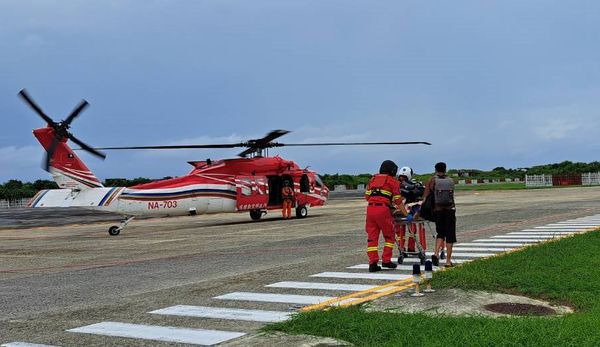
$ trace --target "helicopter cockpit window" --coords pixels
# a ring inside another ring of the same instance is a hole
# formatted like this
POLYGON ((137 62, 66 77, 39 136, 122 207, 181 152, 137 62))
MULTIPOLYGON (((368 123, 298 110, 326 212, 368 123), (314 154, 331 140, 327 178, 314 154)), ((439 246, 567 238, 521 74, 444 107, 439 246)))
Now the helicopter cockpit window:
POLYGON ((315 182, 318 188, 319 187, 323 187, 324 185, 323 181, 322 180, 319 175, 315 175, 315 182))
POLYGON ((242 179, 240 182, 241 187, 241 191, 242 195, 248 196, 252 195, 252 188, 251 188, 253 184, 252 180, 248 179, 242 179))

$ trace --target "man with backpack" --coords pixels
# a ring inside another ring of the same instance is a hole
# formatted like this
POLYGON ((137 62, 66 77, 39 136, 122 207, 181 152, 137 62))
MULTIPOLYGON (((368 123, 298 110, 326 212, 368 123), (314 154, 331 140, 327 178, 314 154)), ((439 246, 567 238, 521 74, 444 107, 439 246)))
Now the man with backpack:
POLYGON ((437 235, 435 249, 432 258, 432 264, 439 267, 439 256, 445 240, 447 252, 445 266, 448 267, 454 266, 451 260, 453 244, 456 242, 456 221, 454 197, 454 183, 453 179, 446 176, 446 163, 440 162, 435 165, 435 175, 427 182, 424 195, 428 199, 433 198, 433 218, 435 222, 437 235))

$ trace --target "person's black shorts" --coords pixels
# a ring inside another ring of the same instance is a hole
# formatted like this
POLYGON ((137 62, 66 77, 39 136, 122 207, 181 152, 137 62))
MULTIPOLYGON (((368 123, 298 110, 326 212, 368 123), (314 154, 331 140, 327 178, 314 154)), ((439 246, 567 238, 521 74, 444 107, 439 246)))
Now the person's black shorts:
POLYGON ((448 243, 456 243, 456 219, 455 210, 446 209, 448 210, 443 210, 435 211, 434 216, 436 226, 437 238, 444 239, 448 243))

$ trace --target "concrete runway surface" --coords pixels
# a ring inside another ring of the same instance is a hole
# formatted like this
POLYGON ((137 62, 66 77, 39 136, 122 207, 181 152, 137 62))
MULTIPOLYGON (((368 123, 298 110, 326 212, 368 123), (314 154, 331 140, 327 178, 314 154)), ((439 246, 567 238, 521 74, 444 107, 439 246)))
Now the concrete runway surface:
MULTIPOLYGON (((232 292, 282 293, 279 289, 264 286, 281 281, 302 281, 323 282, 309 276, 320 272, 343 271, 349 266, 366 262, 366 236, 364 232, 364 200, 346 196, 342 199, 331 199, 326 207, 310 209, 308 219, 282 221, 278 211, 272 211, 260 222, 252 222, 247 214, 237 214, 134 220, 118 237, 110 237, 106 231, 118 218, 114 215, 91 215, 84 211, 70 212, 39 209, 31 210, 8 210, 0 212, 0 344, 16 341, 63 346, 167 346, 173 343, 69 332, 65 330, 103 322, 113 322, 232 331, 251 333, 260 328, 264 322, 160 315, 148 312, 176 305, 213 306, 223 308, 241 308, 291 312, 299 306, 293 303, 263 302, 223 300, 213 298, 232 292)), ((457 192, 458 243, 557 222, 600 213, 600 187, 532 190, 457 192)), ((340 296, 349 292, 317 289, 289 289, 284 293, 317 296, 340 296)), ((338 279, 338 283, 371 285, 381 283, 368 279, 338 279)))

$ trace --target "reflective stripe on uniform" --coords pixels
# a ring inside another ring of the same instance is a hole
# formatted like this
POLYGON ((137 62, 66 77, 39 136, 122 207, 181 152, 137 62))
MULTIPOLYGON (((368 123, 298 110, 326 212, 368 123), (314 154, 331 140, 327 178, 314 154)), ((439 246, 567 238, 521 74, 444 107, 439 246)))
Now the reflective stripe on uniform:
POLYGON ((365 193, 367 195, 371 195, 371 190, 366 190, 365 193))
POLYGON ((392 196, 393 194, 392 192, 385 190, 381 189, 377 189, 377 193, 378 192, 381 194, 388 196, 392 196))
POLYGON ((388 247, 392 248, 394 247, 394 243, 385 242, 385 243, 384 247, 388 247))
POLYGON ((395 200, 397 200, 402 199, 402 195, 394 195, 393 198, 395 200))
POLYGON ((378 247, 376 246, 372 247, 367 247, 367 251, 369 252, 374 251, 378 251, 378 247))

